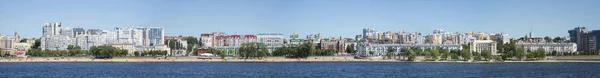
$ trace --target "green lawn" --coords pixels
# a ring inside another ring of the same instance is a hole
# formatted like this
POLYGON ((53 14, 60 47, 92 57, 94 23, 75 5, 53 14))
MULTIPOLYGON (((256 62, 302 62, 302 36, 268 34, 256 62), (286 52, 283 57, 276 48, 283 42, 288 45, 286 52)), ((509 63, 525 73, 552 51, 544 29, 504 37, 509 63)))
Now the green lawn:
POLYGON ((600 55, 572 55, 570 56, 558 56, 558 58, 594 58, 597 59, 595 58, 600 59, 600 55))

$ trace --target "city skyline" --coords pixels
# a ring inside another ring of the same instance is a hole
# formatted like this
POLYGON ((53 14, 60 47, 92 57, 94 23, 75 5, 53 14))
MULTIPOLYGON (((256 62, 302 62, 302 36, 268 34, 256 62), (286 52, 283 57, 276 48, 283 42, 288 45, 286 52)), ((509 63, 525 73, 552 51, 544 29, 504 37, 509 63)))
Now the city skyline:
POLYGON ((514 39, 523 36, 531 31, 538 37, 545 36, 555 37, 560 36, 568 36, 567 30, 580 26, 590 27, 592 31, 597 29, 600 23, 594 21, 600 20, 600 14, 594 3, 600 2, 592 0, 570 1, 539 1, 535 0, 529 1, 435 1, 379 1, 359 0, 343 2, 327 1, 197 1, 139 1, 135 0, 123 1, 41 1, 34 0, 30 1, 0 1, 0 25, 0 33, 8 35, 12 34, 15 30, 24 38, 36 38, 41 36, 40 28, 47 22, 63 22, 63 26, 68 27, 82 26, 86 28, 95 28, 108 30, 120 26, 156 26, 165 28, 165 35, 185 35, 198 37, 201 33, 219 31, 231 34, 251 34, 275 32, 282 33, 287 36, 294 31, 302 35, 321 33, 327 37, 334 36, 341 36, 347 38, 351 38, 360 33, 362 28, 372 27, 381 31, 391 31, 396 32, 402 30, 427 34, 436 29, 443 29, 450 32, 462 32, 479 31, 493 33, 509 33, 514 39), (54 5, 56 4, 69 4, 67 5, 54 5))

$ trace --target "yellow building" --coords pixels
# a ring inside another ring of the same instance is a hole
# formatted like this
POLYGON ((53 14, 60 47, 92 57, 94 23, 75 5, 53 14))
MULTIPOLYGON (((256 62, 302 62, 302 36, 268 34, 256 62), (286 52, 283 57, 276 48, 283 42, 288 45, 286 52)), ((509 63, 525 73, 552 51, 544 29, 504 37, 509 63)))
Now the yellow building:
POLYGON ((137 51, 136 50, 134 45, 132 44, 108 44, 112 46, 112 47, 121 48, 119 49, 124 49, 128 50, 128 55, 133 55, 133 52, 137 51))
POLYGON ((16 43, 13 45, 15 49, 14 48, 11 54, 12 55, 22 56, 26 54, 27 51, 31 48, 32 44, 26 43, 16 43))

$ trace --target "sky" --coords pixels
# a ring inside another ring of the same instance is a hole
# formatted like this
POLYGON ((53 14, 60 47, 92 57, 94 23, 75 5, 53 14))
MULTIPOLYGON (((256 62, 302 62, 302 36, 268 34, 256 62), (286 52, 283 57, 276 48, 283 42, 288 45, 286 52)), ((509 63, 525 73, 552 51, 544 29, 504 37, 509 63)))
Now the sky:
POLYGON ((231 34, 283 33, 287 36, 295 31, 305 38, 305 35, 321 33, 327 37, 339 37, 354 38, 355 35, 361 34, 363 28, 371 27, 379 31, 392 31, 397 32, 402 30, 412 32, 420 32, 427 35, 437 29, 442 29, 451 32, 461 32, 480 31, 494 33, 509 33, 513 37, 521 37, 532 31, 536 37, 547 36, 553 37, 558 36, 568 36, 567 30, 580 26, 584 26, 590 29, 600 29, 600 0, 342 0, 206 0, 0 0, 0 34, 11 35, 16 31, 23 37, 29 38, 40 37, 43 25, 47 22, 62 22, 63 27, 74 27, 81 26, 87 28, 93 28, 109 30, 119 26, 154 26, 163 27, 166 35, 198 36, 203 33, 219 31, 231 34))

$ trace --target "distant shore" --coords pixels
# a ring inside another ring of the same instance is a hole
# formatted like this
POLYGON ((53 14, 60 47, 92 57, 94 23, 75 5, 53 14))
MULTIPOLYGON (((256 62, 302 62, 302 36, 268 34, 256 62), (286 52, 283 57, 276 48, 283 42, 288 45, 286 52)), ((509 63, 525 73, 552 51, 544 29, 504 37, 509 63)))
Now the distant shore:
POLYGON ((514 62, 599 62, 600 64, 600 59, 592 59, 594 60, 586 59, 554 59, 535 61, 502 61, 498 62, 486 61, 469 61, 471 62, 465 61, 406 61, 386 59, 356 59, 351 56, 317 56, 315 57, 310 57, 301 59, 297 59, 281 57, 268 57, 261 59, 222 59, 218 58, 208 59, 199 59, 196 57, 168 57, 164 58, 146 57, 116 57, 112 59, 91 59, 88 57, 39 57, 17 58, 0 58, 0 62, 447 62, 470 63, 491 63, 514 62))

